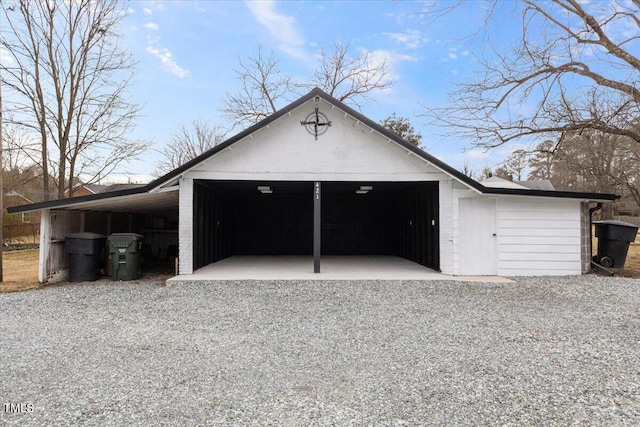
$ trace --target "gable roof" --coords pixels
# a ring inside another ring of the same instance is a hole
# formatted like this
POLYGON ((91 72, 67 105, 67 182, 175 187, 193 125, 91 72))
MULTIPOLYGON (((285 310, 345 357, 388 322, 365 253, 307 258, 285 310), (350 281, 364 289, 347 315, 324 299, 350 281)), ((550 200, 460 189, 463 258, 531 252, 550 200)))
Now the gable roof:
POLYGON ((399 136, 316 87, 307 94, 259 122, 212 148, 161 177, 141 187, 100 193, 91 195, 31 204, 9 208, 10 213, 14 213, 40 209, 70 207, 74 205, 116 197, 139 195, 160 191, 164 186, 173 184, 183 174, 216 154, 289 113, 300 106, 316 97, 323 99, 370 128, 431 164, 453 178, 481 194, 510 195, 553 197, 611 201, 621 197, 614 194, 559 191, 541 190, 525 188, 493 188, 485 186, 414 145, 406 141, 399 136))
POLYGON ((427 161, 439 169, 480 192, 484 187, 476 181, 412 144, 406 141, 394 133, 316 87, 307 94, 263 120, 227 140, 165 175, 150 183, 149 186, 159 187, 186 172, 197 165, 230 146, 292 111, 307 102, 317 97, 321 98, 387 138, 427 161))
POLYGON ((525 186, 518 182, 516 182, 496 176, 492 176, 479 182, 479 183, 488 188, 515 188, 522 189, 529 188, 525 186))
POLYGON ((13 197, 21 199, 27 202, 28 203, 33 203, 32 200, 29 199, 24 195, 14 190, 10 190, 9 192, 5 193, 5 195, 4 195, 6 198, 13 197))
POLYGON ((107 185, 97 184, 84 184, 83 186, 87 189, 94 194, 100 193, 105 191, 106 190, 108 186, 107 185))
POLYGON ((550 180, 525 180, 523 181, 515 181, 516 183, 532 189, 545 190, 550 190, 554 192, 555 188, 550 180))
POLYGON ((493 176, 479 182, 485 187, 498 188, 513 188, 541 190, 556 191, 550 180, 519 180, 514 181, 495 176, 493 176))

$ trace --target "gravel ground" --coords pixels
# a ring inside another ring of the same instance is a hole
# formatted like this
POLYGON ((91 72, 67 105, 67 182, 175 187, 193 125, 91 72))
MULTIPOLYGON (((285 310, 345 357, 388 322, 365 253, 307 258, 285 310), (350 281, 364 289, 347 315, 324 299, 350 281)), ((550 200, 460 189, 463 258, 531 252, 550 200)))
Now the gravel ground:
POLYGON ((447 282, 352 281, 346 282, 234 282, 162 286, 158 283, 119 284, 107 282, 53 286, 24 293, 0 294, 2 345, 0 383, 1 404, 23 403, 23 413, 0 412, 0 423, 11 425, 170 425, 362 426, 367 425, 640 425, 640 280, 587 276, 567 278, 529 278, 506 284, 447 282))

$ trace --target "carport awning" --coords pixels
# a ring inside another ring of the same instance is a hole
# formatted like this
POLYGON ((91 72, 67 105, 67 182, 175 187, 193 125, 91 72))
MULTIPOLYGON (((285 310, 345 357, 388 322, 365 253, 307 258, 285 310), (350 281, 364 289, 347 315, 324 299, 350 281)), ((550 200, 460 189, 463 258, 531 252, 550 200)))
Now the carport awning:
POLYGON ((35 211, 43 209, 73 210, 119 212, 134 213, 150 213, 164 211, 171 209, 177 209, 179 201, 179 194, 178 187, 176 186, 157 192, 149 192, 146 187, 124 190, 116 192, 111 192, 73 198, 56 200, 8 208, 8 213, 18 213, 35 211))

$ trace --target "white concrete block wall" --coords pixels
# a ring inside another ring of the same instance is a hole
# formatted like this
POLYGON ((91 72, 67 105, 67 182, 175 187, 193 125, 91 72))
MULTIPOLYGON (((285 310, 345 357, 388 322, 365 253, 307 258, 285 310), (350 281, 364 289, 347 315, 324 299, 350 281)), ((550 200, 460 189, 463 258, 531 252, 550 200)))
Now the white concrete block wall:
POLYGON ((187 178, 181 178, 179 185, 179 275, 193 274, 193 193, 193 179, 187 178))
POLYGON ((585 274, 591 272, 592 248, 591 223, 589 210, 590 206, 590 202, 581 202, 580 206, 581 212, 581 247, 582 269, 582 273, 585 274))
POLYGON ((453 207, 453 180, 444 180, 439 182, 439 219, 440 225, 439 229, 440 247, 440 268, 443 274, 454 274, 453 266, 454 254, 453 225, 453 218, 451 214, 453 207))

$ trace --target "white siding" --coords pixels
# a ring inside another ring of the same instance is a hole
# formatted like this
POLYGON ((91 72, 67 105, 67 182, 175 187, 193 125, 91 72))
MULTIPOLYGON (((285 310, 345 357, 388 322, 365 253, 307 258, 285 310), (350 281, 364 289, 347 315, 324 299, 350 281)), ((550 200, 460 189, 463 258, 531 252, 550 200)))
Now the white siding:
POLYGON ((535 197, 498 197, 497 212, 498 238, 498 274, 504 276, 555 275, 581 275, 581 242, 580 201, 535 197))

